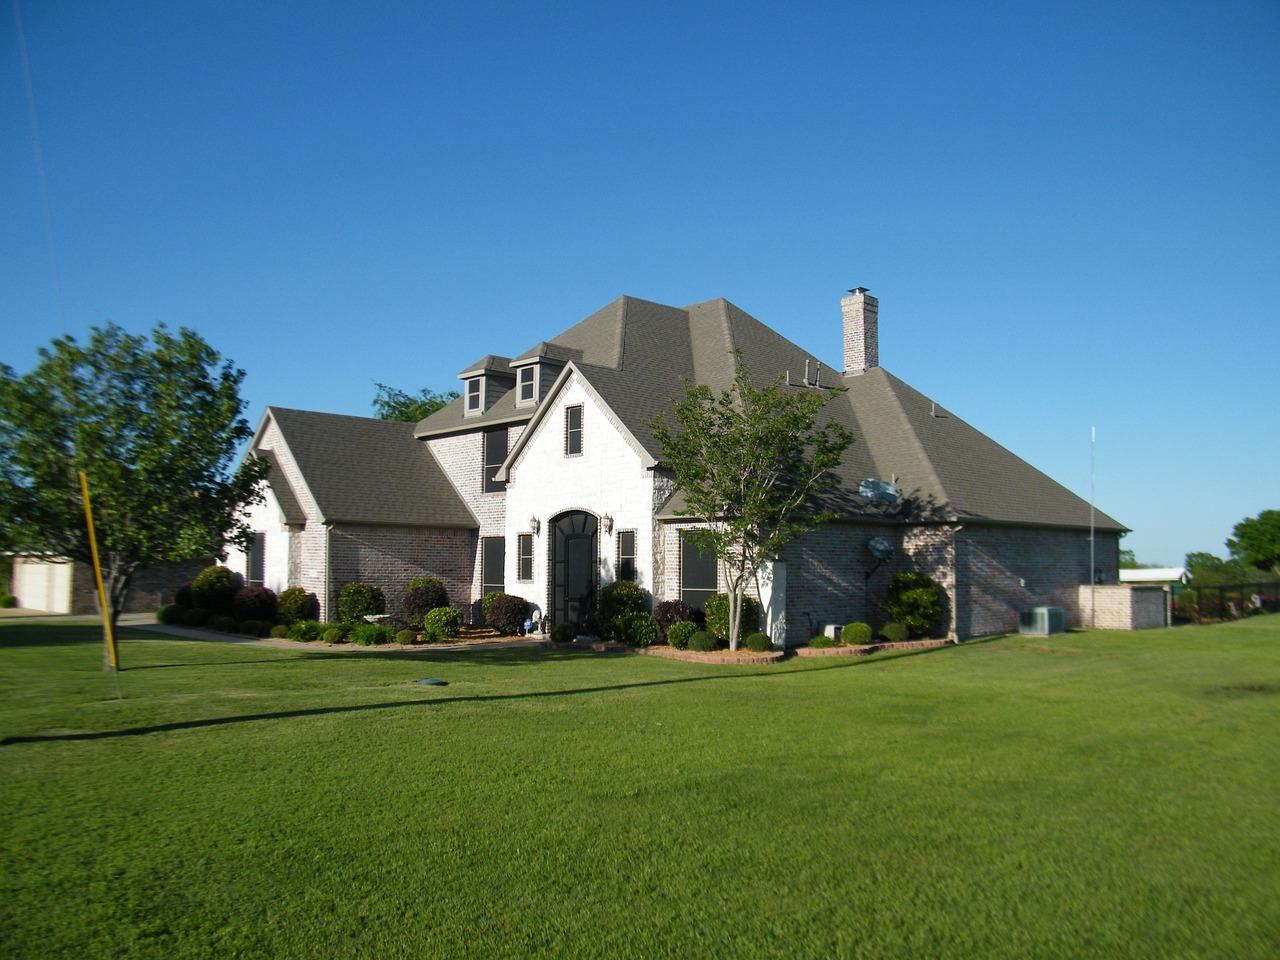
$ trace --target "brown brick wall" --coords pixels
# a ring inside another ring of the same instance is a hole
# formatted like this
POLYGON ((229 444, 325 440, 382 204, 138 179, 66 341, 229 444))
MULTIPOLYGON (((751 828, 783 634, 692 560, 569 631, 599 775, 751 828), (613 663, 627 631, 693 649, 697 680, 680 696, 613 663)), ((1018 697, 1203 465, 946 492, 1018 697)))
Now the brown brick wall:
POLYGON ((398 613, 402 607, 403 595, 410 579, 420 576, 433 576, 444 582, 452 604, 458 606, 473 599, 473 583, 476 576, 478 540, 474 531, 402 527, 342 525, 334 527, 331 536, 331 587, 334 603, 332 616, 336 616, 336 599, 341 586, 349 582, 362 581, 378 586, 386 596, 389 613, 398 613))

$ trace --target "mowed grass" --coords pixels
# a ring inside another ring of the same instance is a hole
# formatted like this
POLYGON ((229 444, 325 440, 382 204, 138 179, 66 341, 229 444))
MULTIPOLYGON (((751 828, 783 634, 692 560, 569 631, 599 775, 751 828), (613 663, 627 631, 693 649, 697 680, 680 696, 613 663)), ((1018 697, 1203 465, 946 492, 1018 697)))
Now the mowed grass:
POLYGON ((1280 616, 1220 626, 995 640, 877 658, 792 659, 768 668, 689 664, 644 657, 508 649, 465 653, 348 651, 176 641, 137 631, 124 633, 120 701, 101 665, 100 629, 92 625, 0 624, 0 954, 9 957, 1258 957, 1280 956, 1280 616))

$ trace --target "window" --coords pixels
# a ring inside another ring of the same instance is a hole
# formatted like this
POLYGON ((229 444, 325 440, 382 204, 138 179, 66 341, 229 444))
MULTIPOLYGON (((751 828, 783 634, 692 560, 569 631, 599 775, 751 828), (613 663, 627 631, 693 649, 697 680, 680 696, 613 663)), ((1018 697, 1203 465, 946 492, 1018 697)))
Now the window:
POLYGON ((582 454, 583 428, 583 405, 576 405, 565 408, 565 456, 577 456, 582 454))
POLYGON ((535 377, 537 371, 536 364, 519 368, 519 379, 518 402, 522 404, 532 403, 536 400, 535 377))
POLYGON ((467 391, 466 410, 467 414, 478 413, 482 411, 482 384, 481 379, 477 377, 467 381, 466 393, 467 391))
POLYGON ((686 537, 681 538, 681 600, 692 607, 699 610, 704 609, 706 600, 718 592, 717 562, 714 550, 709 548, 701 549, 698 543, 686 537))
POLYGON ((617 579, 635 582, 636 578, 636 531, 620 531, 617 536, 617 579))
POLYGON ((505 483, 494 478, 506 458, 508 450, 508 432, 506 427, 501 427, 484 431, 484 455, 483 492, 502 492, 505 488, 505 483))
POLYGON ((504 573, 505 557, 505 540, 501 537, 484 537, 481 541, 481 588, 482 596, 494 592, 505 592, 505 577, 504 573))
POLYGON ((518 539, 518 552, 517 579, 521 581, 531 581, 533 577, 533 534, 519 534, 518 539))
POLYGON ((251 587, 264 587, 265 533, 257 532, 252 534, 248 555, 246 586, 251 587))

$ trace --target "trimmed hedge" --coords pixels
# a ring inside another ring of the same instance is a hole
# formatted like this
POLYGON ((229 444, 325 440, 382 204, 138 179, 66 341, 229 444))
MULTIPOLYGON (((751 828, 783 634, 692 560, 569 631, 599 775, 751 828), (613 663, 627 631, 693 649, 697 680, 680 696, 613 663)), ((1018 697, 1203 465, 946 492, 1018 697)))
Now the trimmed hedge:
POLYGON ((658 630, 655 618, 647 613, 642 611, 630 614, 623 622, 623 642, 636 647, 647 647, 657 642, 658 630))
POLYGON ((500 594, 493 597, 490 602, 486 619, 487 624, 503 635, 517 635, 523 630, 525 621, 529 618, 529 602, 523 598, 505 594, 500 594))
POLYGON ((449 598, 446 590, 438 581, 434 583, 425 583, 410 588, 405 594, 404 607, 404 617, 411 627, 421 628, 426 615, 432 611, 449 606, 449 598))
POLYGON ((841 641, 845 644, 853 646, 867 645, 871 643, 874 635, 872 629, 868 624, 860 622, 850 622, 843 627, 841 633, 841 641))
POLYGON ((0 592, 0 609, 11 609, 17 607, 17 598, 13 595, 6 592, 0 592))
POLYGON ((720 648, 721 644, 720 640, 708 631, 698 631, 690 636, 688 643, 688 650, 699 652, 712 652, 720 648))
POLYGON ((385 613, 385 596, 382 590, 374 585, 357 581, 345 584, 340 590, 338 604, 339 617, 343 622, 358 623, 368 616, 377 616, 385 613))
POLYGON ((691 637, 700 631, 697 624, 691 621, 677 621, 667 629, 666 636, 668 645, 675 649, 683 650, 688 648, 691 637))
POLYGON ((890 621, 881 628, 880 635, 886 642, 895 643, 899 643, 907 641, 910 636, 910 632, 908 628, 905 624, 894 621, 890 621))
POLYGON ((759 632, 755 632, 746 637, 744 644, 748 649, 754 652, 767 652, 772 651, 773 645, 770 637, 765 634, 759 632))
POLYGON ((700 626, 706 621, 702 612, 678 599, 659 602, 654 609, 654 616, 659 632, 659 643, 669 643, 667 632, 675 624, 681 622, 691 622, 700 626))
POLYGON ((203 569, 192 582, 192 597, 194 606, 209 611, 211 615, 230 616, 235 595, 243 585, 240 575, 225 567, 215 565, 203 569))
POLYGON ((627 634, 631 616, 645 611, 645 593, 635 582, 622 580, 608 584, 601 589, 597 605, 596 614, 598 627, 604 639, 609 640, 627 641, 627 634))
POLYGON ((161 624, 173 626, 183 624, 186 611, 188 609, 176 603, 172 603, 161 607, 157 614, 157 622, 161 624))
MULTIPOLYGON (((727 642, 729 638, 729 594, 716 594, 707 600, 705 606, 706 630, 721 640, 727 642)), ((759 606, 757 601, 749 596, 743 596, 739 635, 744 636, 759 629, 759 606)))
POLYGON ((402 645, 411 645, 417 642, 418 636, 416 632, 410 629, 404 629, 399 631, 395 635, 395 642, 402 645))
POLYGON ((314 620, 319 618, 319 604, 316 595, 296 586, 291 586, 281 592, 277 599, 277 619, 286 626, 301 620, 314 620))
POLYGON ((841 645, 838 641, 825 635, 818 635, 810 639, 808 643, 808 647, 819 649, 833 648, 841 645))
POLYGON ((260 620, 274 623, 277 615, 278 600, 274 591, 264 587, 246 587, 238 591, 233 598, 232 607, 233 615, 239 620, 260 620))
POLYGON ((461 612, 451 607, 441 607, 430 610, 425 616, 423 626, 424 638, 429 642, 438 642, 448 639, 456 638, 461 632, 462 620, 461 612))

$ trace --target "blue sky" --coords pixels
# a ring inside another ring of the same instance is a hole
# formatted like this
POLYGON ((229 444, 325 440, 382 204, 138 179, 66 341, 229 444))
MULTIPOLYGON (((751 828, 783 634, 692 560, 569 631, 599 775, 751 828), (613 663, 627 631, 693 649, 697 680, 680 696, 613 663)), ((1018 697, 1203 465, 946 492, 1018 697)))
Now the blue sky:
POLYGON ((1135 530, 1125 541, 1144 562, 1176 564, 1192 549, 1219 553, 1236 520, 1280 505, 1276 412, 1280 298, 1280 3, 1256 2, 904 4, 284 3, 18 0, 28 72, 13 10, 0 27, 0 284, 0 361, 25 372, 51 337, 111 322, 142 332, 160 322, 193 328, 244 369, 249 418, 256 423, 267 404, 370 416, 375 380, 407 390, 456 388, 456 373, 486 352, 513 356, 623 294, 680 305, 723 296, 836 366, 840 358, 839 296, 864 285, 880 298, 881 364, 1082 496, 1090 497, 1090 429, 1097 426, 1097 505, 1135 530))

